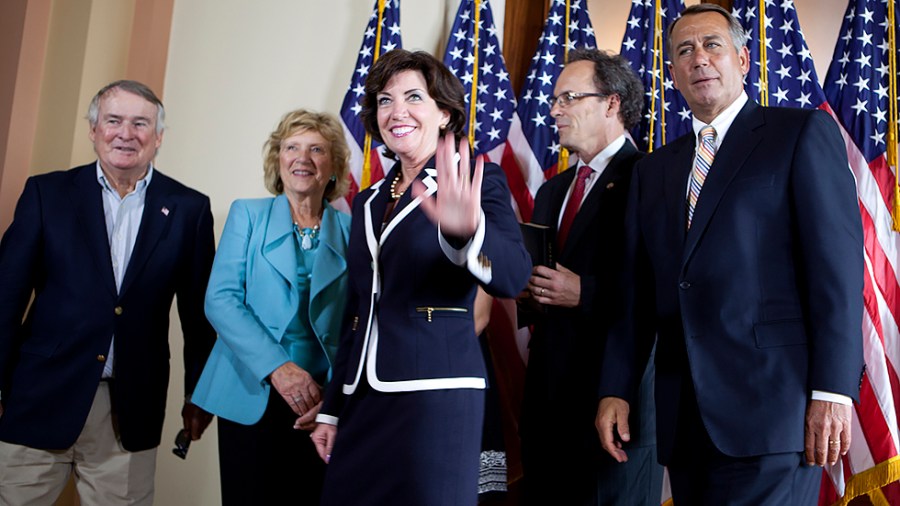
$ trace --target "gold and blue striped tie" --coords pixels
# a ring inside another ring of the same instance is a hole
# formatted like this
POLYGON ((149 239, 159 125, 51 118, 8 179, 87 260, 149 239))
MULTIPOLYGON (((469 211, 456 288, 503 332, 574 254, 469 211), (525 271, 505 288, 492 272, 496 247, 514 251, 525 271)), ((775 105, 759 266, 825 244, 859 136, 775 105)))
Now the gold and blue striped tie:
POLYGON ((701 190, 714 159, 716 151, 716 131, 712 126, 708 125, 702 128, 699 133, 699 141, 696 158, 691 173, 688 200, 688 205, 687 228, 690 228, 694 212, 699 196, 701 190))

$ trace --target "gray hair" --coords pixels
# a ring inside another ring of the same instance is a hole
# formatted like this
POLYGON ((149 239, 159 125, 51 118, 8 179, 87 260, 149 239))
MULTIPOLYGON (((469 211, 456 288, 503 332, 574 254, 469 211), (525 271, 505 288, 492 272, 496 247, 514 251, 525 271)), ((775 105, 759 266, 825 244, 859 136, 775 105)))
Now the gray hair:
POLYGON ((155 105, 157 109, 156 124, 156 131, 157 135, 161 134, 165 128, 165 111, 161 101, 149 87, 144 84, 137 81, 129 80, 119 80, 106 85, 100 89, 91 101, 88 111, 87 116, 89 123, 92 128, 96 127, 99 119, 99 110, 100 100, 113 91, 119 90, 131 93, 138 96, 155 105))
POLYGON ((729 25, 729 31, 735 50, 740 51, 748 42, 749 36, 738 20, 726 9, 716 4, 706 3, 691 5, 681 12, 680 16, 673 21, 668 28, 667 41, 669 51, 672 51, 673 47, 672 34, 677 23, 684 17, 688 15, 694 15, 709 12, 715 12, 725 17, 729 25))

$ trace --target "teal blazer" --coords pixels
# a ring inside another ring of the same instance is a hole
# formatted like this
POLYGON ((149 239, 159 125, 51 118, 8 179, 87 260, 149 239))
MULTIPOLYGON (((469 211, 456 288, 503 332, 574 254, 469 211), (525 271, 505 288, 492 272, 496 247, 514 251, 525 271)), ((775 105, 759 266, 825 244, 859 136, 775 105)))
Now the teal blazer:
MULTIPOLYGON (((274 198, 236 200, 231 207, 216 254, 205 300, 205 314, 219 335, 192 396, 193 402, 213 414, 241 424, 254 424, 262 417, 268 401, 270 385, 267 378, 277 368, 290 360, 280 342, 299 305, 300 294, 296 282, 296 263, 291 214, 287 197, 280 195, 274 198)), ((348 279, 346 257, 350 217, 326 204, 320 229, 318 250, 312 270, 308 321, 332 365, 337 352, 341 324, 346 303, 348 279)))

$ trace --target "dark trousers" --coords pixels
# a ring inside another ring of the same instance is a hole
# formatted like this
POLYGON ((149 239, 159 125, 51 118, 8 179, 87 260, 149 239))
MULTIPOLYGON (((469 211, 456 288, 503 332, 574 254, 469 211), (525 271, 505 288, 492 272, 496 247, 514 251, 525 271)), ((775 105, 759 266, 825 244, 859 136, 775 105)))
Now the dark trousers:
POLYGON ((822 472, 822 468, 815 466, 807 466, 802 453, 787 453, 745 457, 731 457, 720 452, 712 442, 701 420, 692 385, 685 385, 681 396, 672 461, 668 463, 668 467, 674 504, 696 506, 813 506, 817 505, 822 472))
POLYGON ((309 436, 309 432, 293 429, 297 417, 273 387, 266 410, 260 421, 248 426, 218 418, 219 453, 222 500, 223 506, 236 506, 270 504, 319 505, 325 469, 325 465, 319 457, 309 436))

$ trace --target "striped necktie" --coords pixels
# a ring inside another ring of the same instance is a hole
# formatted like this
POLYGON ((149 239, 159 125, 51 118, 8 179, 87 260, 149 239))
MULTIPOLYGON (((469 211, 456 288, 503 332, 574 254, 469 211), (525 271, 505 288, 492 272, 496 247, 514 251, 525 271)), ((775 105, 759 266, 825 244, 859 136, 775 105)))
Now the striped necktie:
POLYGON ((688 199, 688 205, 687 228, 690 228, 694 212, 699 196, 701 190, 714 159, 716 151, 716 131, 712 126, 708 125, 702 128, 699 133, 700 138, 694 165, 691 172, 688 199))

